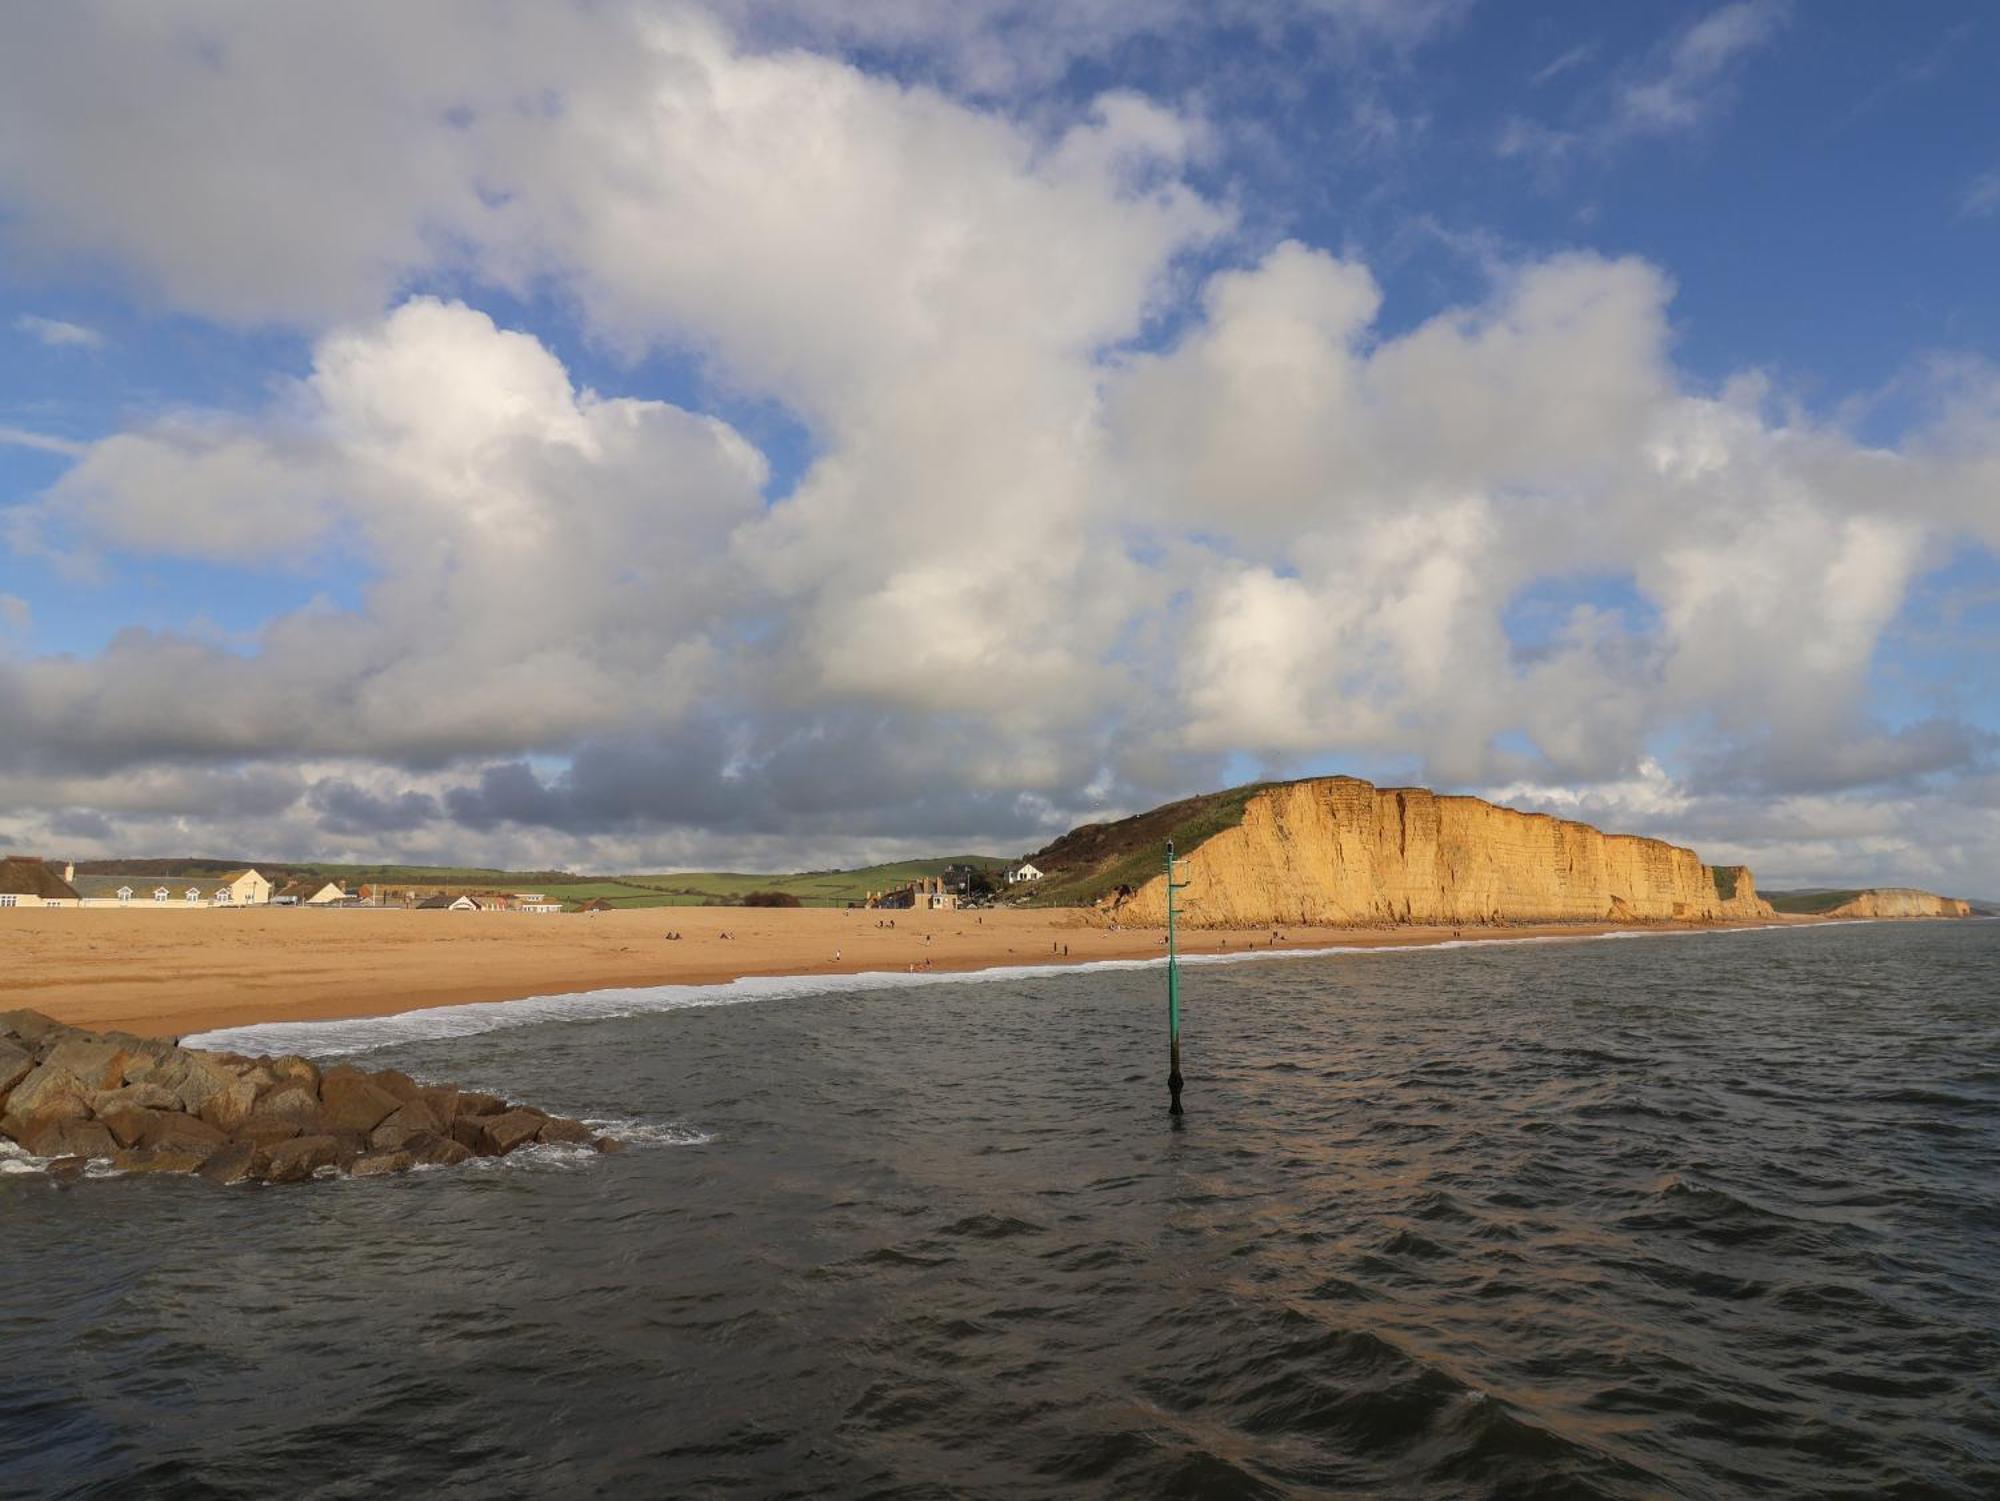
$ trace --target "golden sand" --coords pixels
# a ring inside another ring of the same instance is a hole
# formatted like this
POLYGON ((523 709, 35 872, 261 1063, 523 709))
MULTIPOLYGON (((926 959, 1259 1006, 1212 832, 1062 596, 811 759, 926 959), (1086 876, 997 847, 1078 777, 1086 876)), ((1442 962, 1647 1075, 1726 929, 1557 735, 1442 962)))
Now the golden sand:
MULTIPOLYGON (((16 909, 0 915, 0 1009, 29 1006, 69 1023, 163 1037, 256 1022, 379 1015, 427 1006, 657 984, 713 983, 743 976, 909 970, 913 965, 943 971, 1157 956, 1163 951, 1160 929, 1112 929, 1093 914, 1058 910, 923 913, 828 910, 689 908, 610 912, 596 915, 284 909, 158 912, 136 909, 16 909)), ((1617 924, 1492 928, 1287 928, 1274 944, 1271 932, 1198 930, 1184 935, 1183 953, 1427 943, 1465 937, 1583 936, 1622 929, 1617 924)))

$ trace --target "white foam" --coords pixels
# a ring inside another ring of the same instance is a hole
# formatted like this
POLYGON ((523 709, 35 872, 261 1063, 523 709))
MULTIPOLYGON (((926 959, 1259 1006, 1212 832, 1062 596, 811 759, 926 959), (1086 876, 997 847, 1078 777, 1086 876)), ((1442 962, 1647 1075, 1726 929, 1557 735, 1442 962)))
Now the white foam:
MULTIPOLYGON (((260 1054, 343 1055, 421 1042, 471 1036, 511 1027, 615 1019, 686 1009, 928 985, 1003 982, 1065 974, 1142 970, 1164 966, 1165 955, 1138 959, 1111 959, 1068 965, 1006 965, 971 971, 869 972, 847 974, 749 977, 711 984, 619 988, 424 1008, 385 1016, 326 1021, 264 1023, 218 1029, 181 1038, 186 1046, 260 1054)), ((1605 933, 1471 938, 1422 943, 1287 948, 1283 946, 1181 956, 1184 967, 1288 959, 1438 952, 1476 947, 1579 943, 1632 938, 1719 937, 1739 933, 1798 929, 1806 925, 1779 923, 1732 929, 1617 930, 1605 933)))

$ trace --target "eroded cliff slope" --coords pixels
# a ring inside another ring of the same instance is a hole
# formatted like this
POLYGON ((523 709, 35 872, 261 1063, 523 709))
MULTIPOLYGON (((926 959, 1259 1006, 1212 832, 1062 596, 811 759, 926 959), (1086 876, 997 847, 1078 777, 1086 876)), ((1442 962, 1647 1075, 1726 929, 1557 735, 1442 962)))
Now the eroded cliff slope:
MULTIPOLYGON (((1549 922, 1743 919, 1772 916, 1745 867, 1707 867, 1693 851, 1650 838, 1604 833, 1589 825, 1508 809, 1468 796, 1442 796, 1420 788, 1380 788, 1354 778, 1332 777, 1248 789, 1240 804, 1240 819, 1187 848, 1178 910, 1194 925, 1549 922)), ((1104 894, 1124 921, 1161 922, 1165 914, 1164 878, 1156 874, 1104 894)), ((1071 887, 1084 885, 1076 871, 1062 871, 1071 887)))
POLYGON ((1877 888, 1858 892, 1851 898, 1828 910, 1827 916, 1839 918, 1901 918, 1970 917, 1972 913, 1968 902, 1912 888, 1877 888))

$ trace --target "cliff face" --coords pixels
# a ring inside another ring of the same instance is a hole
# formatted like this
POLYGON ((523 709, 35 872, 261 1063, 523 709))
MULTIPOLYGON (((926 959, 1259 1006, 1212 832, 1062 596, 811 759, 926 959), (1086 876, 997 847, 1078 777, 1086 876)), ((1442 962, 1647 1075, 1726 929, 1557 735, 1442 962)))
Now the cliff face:
POLYGON ((1968 917, 1972 915, 1969 903, 1963 900, 1944 897, 1928 892, 1909 888, 1879 888, 1860 892, 1849 900, 1831 909, 1826 915, 1839 918, 1901 918, 1968 917))
MULTIPOLYGON (((1746 868, 1709 868, 1690 850, 1649 838, 1607 834, 1584 824, 1510 810, 1467 796, 1441 796, 1423 789, 1380 789, 1356 779, 1337 776, 1264 788, 1250 795, 1240 824, 1207 838, 1186 859, 1178 909, 1195 926, 1404 922, 1445 924, 1514 921, 1718 920, 1772 916, 1746 868)), ((1118 905, 1119 917, 1140 922, 1165 921, 1165 880, 1155 876, 1118 905)))

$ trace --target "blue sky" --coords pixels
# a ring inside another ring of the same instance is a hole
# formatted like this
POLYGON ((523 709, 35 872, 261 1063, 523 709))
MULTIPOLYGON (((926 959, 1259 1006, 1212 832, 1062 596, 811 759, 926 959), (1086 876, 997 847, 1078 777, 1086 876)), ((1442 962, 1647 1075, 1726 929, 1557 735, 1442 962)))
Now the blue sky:
POLYGON ((945 845, 1029 849, 1070 823, 1250 775, 1338 771, 1481 792, 1690 842, 1773 883, 1895 880, 2000 894, 2000 547, 1999 24, 1982 6, 1525 4, 1303 0, 1267 5, 987 3, 943 10, 721 0, 714 5, 438 6, 407 27, 387 5, 329 15, 243 6, 70 7, 0 20, 0 835, 75 852, 405 856, 603 867, 817 864, 945 845))

